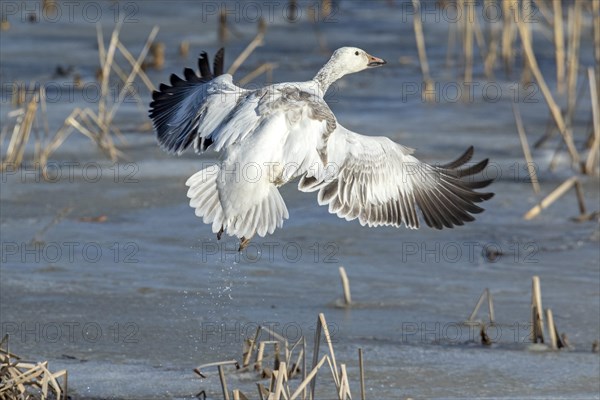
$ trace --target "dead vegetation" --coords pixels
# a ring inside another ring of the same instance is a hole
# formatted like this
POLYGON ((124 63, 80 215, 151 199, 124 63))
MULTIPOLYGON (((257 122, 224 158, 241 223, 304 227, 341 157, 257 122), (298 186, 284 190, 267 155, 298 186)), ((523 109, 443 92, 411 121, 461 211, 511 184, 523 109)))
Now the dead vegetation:
POLYGON ((1 171, 16 170, 22 166, 27 145, 33 137, 35 150, 31 162, 44 172, 49 159, 72 133, 78 133, 90 139, 105 156, 113 161, 125 157, 115 146, 115 138, 123 140, 121 132, 113 122, 116 112, 126 99, 133 97, 141 108, 143 103, 138 93, 134 89, 133 84, 138 76, 150 92, 156 88, 141 67, 158 32, 158 27, 154 27, 138 57, 134 58, 132 54, 120 40, 119 36, 122 24, 117 24, 111 36, 108 47, 105 46, 101 26, 97 24, 98 50, 100 69, 97 77, 100 85, 100 92, 96 109, 76 107, 65 119, 61 127, 51 134, 48 125, 48 110, 44 85, 38 82, 28 85, 15 85, 13 96, 13 103, 20 107, 7 115, 11 121, 5 125, 2 132, 3 136, 12 130, 8 147, 1 164, 1 171), (114 57, 118 51, 130 65, 130 71, 118 65, 114 57), (113 80, 118 80, 121 89, 115 97, 109 88, 113 80))
MULTIPOLYGON (((303 335, 295 343, 288 343, 287 339, 263 326, 259 326, 254 337, 245 341, 242 357, 242 362, 231 360, 200 365, 193 370, 200 378, 207 378, 206 370, 217 368, 224 400, 238 400, 252 398, 238 389, 230 390, 227 380, 226 367, 234 367, 237 374, 254 371, 257 377, 256 387, 258 393, 256 398, 261 400, 300 399, 314 399, 321 398, 316 392, 317 376, 322 386, 336 393, 336 399, 343 400, 351 398, 349 378, 345 363, 337 363, 332 340, 324 314, 318 316, 314 339, 312 361, 308 360, 306 339, 303 335), (321 343, 323 339, 327 347, 325 354, 321 355, 321 343), (261 334, 266 334, 269 340, 261 340, 261 334), (324 368, 326 363, 329 368, 324 368)), ((363 352, 359 348, 359 381, 362 399, 365 398, 363 360, 363 352)), ((196 397, 206 398, 206 392, 202 391, 196 397)))
MULTIPOLYGON (((106 45, 101 25, 96 24, 99 65, 96 77, 99 88, 99 97, 95 107, 77 107, 65 118, 61 127, 54 132, 50 131, 48 121, 48 109, 44 82, 18 83, 13 84, 12 103, 17 108, 7 114, 8 122, 3 125, 0 136, 0 141, 10 134, 8 147, 2 156, 0 171, 14 171, 20 168, 24 162, 28 144, 33 141, 34 152, 30 161, 41 172, 44 179, 47 162, 71 134, 80 134, 88 138, 106 157, 114 162, 127 157, 115 145, 116 140, 124 142, 123 135, 114 122, 115 115, 124 102, 133 99, 144 117, 147 111, 147 106, 136 89, 135 82, 141 82, 151 94, 156 88, 146 73, 147 68, 162 69, 165 62, 165 44, 155 40, 159 30, 159 26, 154 26, 138 56, 134 56, 120 38, 122 22, 118 22, 115 27, 106 45), (126 68, 119 64, 123 61, 127 63, 126 68), (119 88, 116 94, 111 88, 119 88)), ((233 75, 258 46, 263 45, 266 32, 266 23, 261 19, 258 24, 258 31, 256 36, 235 60, 227 72, 233 75)), ((268 62, 262 64, 240 79, 240 84, 244 85, 265 74, 268 82, 272 82, 272 74, 277 64, 268 62)), ((189 42, 182 42, 179 49, 180 55, 187 56, 189 49, 189 42)), ((227 32, 226 19, 222 19, 219 31, 227 32)), ((77 74, 75 87, 81 88, 84 84, 77 74)), ((142 129, 152 129, 148 121, 142 129)))
MULTIPOLYGON (((533 344, 541 344, 552 350, 557 350, 563 348, 571 349, 566 334, 559 335, 554 319, 551 308, 544 309, 542 305, 542 297, 540 280, 538 276, 532 276, 532 284, 530 305, 531 309, 531 327, 529 337, 533 344)), ((488 346, 494 343, 488 336, 486 332, 486 327, 496 325, 494 313, 493 299, 490 291, 487 287, 481 295, 468 319, 464 323, 465 325, 476 326, 480 326, 481 344, 488 346), (476 318, 479 310, 487 297, 488 308, 488 323, 476 318)), ((594 343, 591 351, 595 351, 594 343)))
POLYGON ((0 342, 0 400, 10 400, 21 399, 25 400, 48 399, 67 400, 67 371, 63 370, 53 373, 49 369, 48 362, 30 362, 22 360, 20 357, 10 352, 8 344, 8 335, 5 335, 0 342))
MULTIPOLYGON (((464 84, 469 84, 474 80, 475 48, 481 56, 481 66, 488 80, 492 80, 500 68, 508 79, 520 74, 520 82, 525 85, 533 81, 537 85, 548 108, 550 118, 547 131, 536 140, 534 149, 554 145, 555 149, 553 162, 549 166, 550 170, 557 169, 559 154, 566 152, 569 156, 572 176, 556 189, 541 199, 523 218, 532 219, 572 187, 576 188, 580 212, 575 221, 583 221, 597 218, 598 212, 586 213, 581 182, 587 176, 599 176, 600 124, 600 112, 598 101, 600 78, 600 2, 549 0, 486 0, 481 4, 459 0, 445 0, 440 3, 442 7, 451 6, 461 11, 456 23, 449 22, 447 66, 459 65, 464 84), (542 74, 534 48, 534 27, 536 36, 554 46, 556 75, 551 78, 542 74), (575 115, 587 90, 591 100, 588 129, 584 128, 575 133, 575 115), (501 21, 482 17, 482 9, 501 10, 501 21), (581 52, 594 52, 594 65, 581 65, 581 52), (582 47, 582 36, 584 32, 593 38, 591 42, 582 47), (458 38, 462 38, 462 46, 458 53, 455 47, 458 38), (555 88, 546 82, 556 80, 555 88), (557 131, 561 140, 555 140, 557 131), (477 7, 480 11, 475 13, 473 7, 477 7)), ((436 100, 434 81, 426 57, 424 32, 420 8, 421 0, 413 0, 415 37, 425 89, 423 98, 428 101, 436 100)), ((535 152, 531 151, 519 108, 525 109, 526 105, 513 104, 513 109, 518 136, 522 146, 535 195, 543 197, 543 191, 539 184, 535 168, 535 152)))

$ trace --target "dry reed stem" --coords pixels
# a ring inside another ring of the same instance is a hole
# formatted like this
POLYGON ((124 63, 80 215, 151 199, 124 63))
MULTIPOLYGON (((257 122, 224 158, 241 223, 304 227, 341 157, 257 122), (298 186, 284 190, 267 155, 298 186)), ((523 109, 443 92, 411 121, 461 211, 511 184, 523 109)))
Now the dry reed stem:
POLYGON ((269 337, 273 337, 276 341, 272 340, 268 342, 271 343, 277 343, 277 341, 283 342, 284 342, 287 347, 287 339, 285 338, 281 335, 267 327, 263 326, 260 326, 261 331, 265 331, 269 336, 269 337))
MULTIPOLYGON (((523 60, 523 67, 521 77, 521 82, 524 84, 531 82, 531 67, 526 57, 523 60)), ((522 0, 521 6, 524 11, 529 12, 529 10, 532 10, 532 5, 531 0, 522 0)), ((530 24, 527 24, 525 31, 529 42, 532 43, 533 48, 533 38, 531 30, 530 24)))
POLYGON ((316 381, 316 377, 317 373, 322 366, 325 361, 330 359, 327 355, 324 355, 319 362, 314 365, 310 373, 308 373, 306 377, 290 397, 289 400, 293 400, 297 398, 306 388, 309 383, 310 383, 313 389, 311 397, 314 399, 314 384, 316 381))
POLYGON ((479 52, 483 63, 487 57, 487 51, 485 37, 478 18, 474 7, 476 3, 471 3, 470 7, 472 8, 473 24, 472 29, 473 27, 473 32, 476 44, 479 49, 479 52))
POLYGON ((225 9, 221 9, 219 13, 218 35, 218 40, 220 44, 224 44, 227 40, 227 12, 225 9))
POLYGON ((269 391, 260 383, 257 383, 257 388, 259 395, 260 400, 266 400, 269 395, 269 391))
POLYGON ((320 312, 319 316, 319 320, 325 337, 326 342, 328 346, 329 352, 330 357, 333 368, 333 372, 334 380, 337 386, 339 386, 339 379, 338 372, 335 355, 331 338, 327 323, 324 314, 320 312))
POLYGON ((538 276, 532 276, 532 296, 531 300, 532 316, 532 341, 536 344, 539 338, 542 344, 544 342, 545 333, 544 330, 544 320, 542 302, 540 283, 540 280, 538 276))
POLYGON ((575 186, 575 190, 577 197, 579 210, 580 212, 580 216, 585 216, 587 212, 586 209, 584 198, 583 189, 580 181, 576 179, 574 186, 575 186))
POLYGON ((473 19, 475 18, 474 11, 474 3, 470 1, 465 1, 463 5, 465 11, 464 16, 465 19, 464 24, 463 51, 465 58, 464 82, 472 82, 473 66, 473 19))
POLYGON ((243 347, 242 364, 242 368, 246 368, 249 364, 249 360, 253 352, 255 343, 253 339, 248 338, 244 340, 243 347))
POLYGON ((489 346, 490 346, 494 343, 493 342, 489 337, 487 334, 486 330, 485 325, 482 324, 480 327, 480 336, 482 345, 489 346))
POLYGON ((182 40, 180 43, 178 50, 179 50, 179 54, 180 56, 185 58, 188 57, 189 53, 190 44, 188 40, 182 40))
POLYGON ((536 217, 543 210, 547 208, 570 189, 574 186, 577 181, 577 177, 571 177, 566 180, 556 188, 549 194, 537 205, 530 209, 523 217, 526 220, 530 220, 536 217))
POLYGON ((594 133, 592 142, 585 165, 585 174, 591 174, 595 173, 594 166, 595 161, 598 157, 598 153, 600 148, 600 106, 598 98, 599 95, 598 90, 598 86, 594 74, 593 68, 589 67, 588 70, 588 74, 592 107, 593 131, 594 133))
POLYGON ((512 106, 513 112, 520 141, 526 162, 529 175, 534 192, 536 195, 540 193, 541 189, 538 180, 536 171, 535 166, 525 131, 522 119, 519 111, 517 106, 513 102, 512 106))
POLYGON ((510 75, 512 69, 513 57, 513 46, 514 36, 512 20, 513 12, 511 9, 516 6, 516 2, 513 0, 505 0, 501 2, 503 19, 502 42, 502 50, 501 52, 506 75, 510 75))
POLYGON ((420 7, 420 0, 412 0, 414 9, 413 24, 421 70, 425 85, 424 100, 429 102, 434 100, 435 96, 433 92, 434 84, 430 74, 429 66, 427 58, 425 43, 422 25, 420 7))
POLYGON ((305 359, 305 355, 303 349, 301 349, 298 353, 297 359, 295 363, 293 363, 289 372, 289 378, 292 379, 300 369, 299 365, 302 360, 305 359))
MULTIPOLYGON (((135 90, 132 88, 127 88, 127 92, 126 95, 131 96, 135 99, 138 107, 141 111, 147 112, 147 108, 144 108, 144 103, 137 90, 135 90)), ((116 74, 123 84, 125 84, 128 76, 122 68, 115 62, 113 62, 112 69, 116 74)), ((144 72, 141 68, 140 73, 144 72)), ((149 88, 150 91, 154 89, 149 88)), ((144 67, 142 63, 142 68, 144 67)))
POLYGON ((493 302, 493 297, 489 289, 485 289, 487 290, 488 308, 488 312, 489 320, 491 325, 495 324, 495 316, 493 302))
POLYGON ((237 390, 233 390, 233 400, 248 400, 247 396, 244 395, 241 391, 236 389, 237 390))
MULTIPOLYGON (((305 337, 302 337, 302 351, 304 355, 302 362, 303 362, 302 371, 302 381, 304 382, 307 378, 307 360, 306 341, 305 337)), ((305 386, 302 392, 302 400, 305 400, 307 395, 307 390, 305 386)))
POLYGON ((2 170, 5 170, 9 165, 13 167, 19 167, 23 161, 26 145, 29 140, 40 100, 40 94, 39 89, 32 97, 22 113, 17 117, 17 121, 14 127, 12 135, 7 149, 6 156, 2 163, 2 170))
MULTIPOLYGON (((44 142, 47 142, 50 136, 50 131, 48 117, 48 110, 46 98, 46 91, 44 86, 40 86, 40 106, 41 114, 43 122, 44 142)), ((41 148, 37 148, 35 154, 35 159, 37 160, 41 151, 41 148)))
POLYGON ((239 369, 239 363, 235 360, 228 360, 226 361, 222 361, 203 364, 195 368, 194 371, 197 374, 202 378, 206 378, 206 377, 202 372, 203 369, 210 368, 215 366, 234 365, 236 366, 236 369, 239 369))
POLYGON ((472 312, 468 318, 466 322, 469 323, 473 323, 476 316, 480 308, 489 292, 490 291, 486 288, 482 293, 479 298, 472 312))
MULTIPOLYGON (((18 153, 22 142, 25 135, 30 135, 23 128, 25 121, 30 118, 26 117, 30 107, 29 108, 29 103, 24 107, 22 107, 17 110, 13 111, 13 114, 16 118, 15 124, 13 127, 13 133, 10 140, 7 150, 5 159, 2 163, 10 164, 14 164, 14 159, 18 157, 18 153)), ((26 98, 24 98, 22 103, 24 104, 26 98)), ((22 91, 25 93, 25 90, 22 91)))
POLYGON ((554 350, 558 350, 557 338, 557 334, 555 330, 553 315, 551 309, 547 308, 549 309, 546 309, 546 316, 548 328, 549 335, 551 344, 551 348, 554 350))
POLYGON ((98 134, 97 134, 91 130, 92 128, 82 125, 80 121, 86 123, 87 119, 86 120, 87 115, 83 112, 79 114, 80 120, 74 118, 69 118, 67 122, 80 132, 94 141, 101 150, 106 153, 111 160, 116 161, 118 158, 118 152, 110 136, 108 128, 102 129, 103 125, 99 124, 98 126, 102 131, 98 134))
POLYGON ((263 45, 264 34, 264 30, 259 30, 257 34, 254 39, 253 39, 236 59, 230 67, 227 72, 228 74, 233 75, 257 47, 263 45))
POLYGON ((286 10, 287 14, 286 16, 289 21, 295 21, 297 17, 298 11, 298 9, 297 0, 289 0, 289 2, 286 10))
POLYGON ((600 2, 594 0, 592 3, 593 29, 594 42, 595 54, 595 59, 596 81, 597 87, 596 89, 597 93, 600 93, 600 2))
POLYGON ((229 400, 229 394, 227 386, 226 379, 222 365, 218 365, 218 371, 224 398, 224 400, 229 400))
MULTIPOLYGON (((99 79, 104 82, 104 65, 106 58, 106 52, 104 46, 103 34, 101 24, 96 24, 96 33, 98 44, 98 54, 102 71, 101 75, 99 79)), ((110 66, 110 67, 124 83, 123 89, 130 92, 129 89, 129 84, 127 84, 127 76, 125 73, 113 59, 110 66)), ((121 53, 130 64, 135 68, 136 61, 124 45, 119 41, 117 44, 121 53)), ((150 92, 151 91, 156 90, 155 86, 142 69, 138 69, 137 74, 142 80, 150 92)), ((133 95, 137 102, 138 107, 142 112, 147 110, 141 106, 142 100, 137 92, 133 91, 132 95, 133 95)), ((102 124, 103 128, 101 129, 106 132, 106 126, 110 124, 102 124)), ((117 129, 113 127, 113 132, 118 133, 117 129)), ((98 116, 102 115, 99 111, 98 116)), ((99 106, 99 109, 105 105, 99 106)))
POLYGON ((454 64, 453 54, 456 41, 457 34, 457 30, 455 28, 455 24, 448 24, 448 41, 447 46, 446 59, 445 63, 446 67, 451 68, 454 64))
MULTIPOLYGON (((125 93, 130 90, 130 86, 141 71, 141 66, 159 30, 159 26, 154 26, 148 37, 144 46, 137 60, 133 63, 133 67, 131 71, 119 93, 116 103, 111 108, 105 120, 105 125, 110 125, 115 113, 124 100, 125 93)), ((117 46, 122 53, 128 52, 122 42, 118 41, 117 46)))
POLYGON ((42 168, 47 164, 47 161, 51 154, 58 149, 70 134, 74 128, 68 122, 70 118, 81 113, 81 111, 79 108, 75 108, 69 115, 65 120, 62 127, 58 130, 48 145, 46 145, 39 155, 39 162, 42 168))
MULTIPOLYGON (((325 317, 323 313, 320 313, 317 321, 317 325, 315 333, 315 342, 313 356, 313 368, 317 365, 316 360, 318 360, 320 343, 321 339, 321 334, 325 335, 325 340, 328 346, 329 354, 328 363, 330 367, 336 388, 339 388, 340 383, 335 356, 333 349, 331 338, 325 317)), ((315 399, 314 395, 316 383, 316 377, 311 384, 311 399, 315 399)))
MULTIPOLYGON (((6 123, 1 127, 0 132, 0 141, 4 141, 5 138, 8 134, 10 124, 6 123)), ((14 110, 10 112, 7 114, 7 118, 10 119, 14 118, 22 113, 23 109, 18 109, 20 110, 14 110)))
MULTIPOLYGON (((100 98, 98 102, 98 120, 105 121, 108 104, 108 88, 112 66, 118 43, 120 30, 123 23, 119 20, 112 33, 109 46, 104 59, 100 63, 102 70, 100 92, 100 98)), ((70 124, 83 134, 87 135, 99 145, 101 149, 107 151, 113 161, 117 159, 115 150, 110 137, 109 127, 105 124, 99 125, 100 133, 97 137, 89 132, 82 131, 82 127, 76 119, 71 119, 70 124)))
MULTIPOLYGON (((494 76, 493 70, 496 62, 497 56, 498 45, 499 37, 499 30, 495 24, 490 23, 488 24, 490 40, 488 47, 488 50, 485 57, 484 62, 484 73, 488 80, 492 80, 494 76)), ((493 0, 485 0, 484 5, 485 9, 489 9, 494 6, 493 0)))
MULTIPOLYGON (((259 76, 264 73, 268 76, 273 73, 271 72, 279 65, 275 63, 263 63, 258 67, 254 70, 239 80, 239 85, 243 86, 255 79, 259 76)), ((271 79, 267 79, 267 83, 270 83, 271 79)))
POLYGON ((554 40, 556 60, 557 86, 557 90, 559 94, 564 94, 565 72, 565 64, 564 41, 563 27, 562 4, 561 0, 553 0, 554 22, 553 30, 554 32, 554 40))
POLYGON ((262 369, 262 362, 264 353, 265 343, 266 342, 261 342, 258 348, 254 366, 254 369, 258 371, 262 369))
POLYGON ((332 5, 332 1, 330 0, 321 0, 321 8, 320 6, 322 20, 323 19, 324 20, 330 15, 333 10, 332 5))
POLYGON ((26 85, 24 82, 20 82, 16 81, 12 88, 11 101, 13 106, 17 107, 21 107, 25 103, 27 94, 26 85))
MULTIPOLYGON (((337 373, 337 368, 335 367, 331 361, 331 360, 330 356, 327 360, 327 361, 331 375, 335 378, 335 376, 337 373)), ((338 389, 339 391, 339 382, 336 382, 334 378, 334 383, 337 391, 338 389)))
POLYGON ((99 21, 97 24, 96 22, 96 32, 98 49, 99 63, 101 67, 102 68, 103 68, 103 64, 106 57, 106 51, 104 45, 104 41, 102 25, 99 21))
MULTIPOLYGON (((321 337, 322 328, 321 324, 320 315, 319 313, 319 317, 317 320, 317 325, 315 331, 314 343, 313 352, 313 357, 312 370, 316 370, 315 369, 318 363, 319 358, 319 352, 321 337)), ((316 376, 315 379, 311 381, 311 386, 309 395, 311 400, 315 400, 314 396, 316 383, 316 376)))
POLYGON ((340 380, 341 380, 339 389, 338 394, 338 398, 339 396, 340 400, 345 400, 349 397, 351 398, 350 390, 349 387, 349 383, 346 369, 346 365, 342 363, 340 366, 341 372, 340 376, 341 376, 340 380))
POLYGON ((517 25, 521 38, 524 52, 527 58, 533 74, 540 88, 557 126, 566 144, 573 163, 579 166, 580 158, 574 144, 571 131, 567 127, 563 118, 560 108, 555 101, 538 66, 532 47, 523 22, 518 16, 518 20, 517 25))
POLYGON ((364 371, 364 360, 362 347, 358 349, 359 364, 360 386, 361 400, 366 400, 365 380, 364 371))
POLYGON ((344 266, 340 266, 339 269, 342 285, 344 297, 344 301, 346 306, 350 306, 352 302, 350 288, 349 280, 346 273, 344 266))
POLYGON ((573 16, 569 20, 573 22, 569 31, 571 35, 570 37, 568 51, 567 78, 567 97, 568 103, 567 108, 566 119, 568 126, 572 126, 572 121, 575 113, 576 101, 577 75, 578 77, 579 63, 580 37, 582 21, 582 1, 575 1, 573 7, 569 9, 569 14, 573 16))
POLYGON ((158 27, 154 27, 149 36, 139 58, 136 60, 119 40, 119 34, 121 25, 119 21, 112 33, 108 49, 107 51, 104 46, 101 26, 97 24, 97 33, 98 47, 101 69, 101 91, 97 114, 89 108, 82 109, 77 108, 66 118, 64 123, 47 146, 40 152, 39 159, 43 167, 50 156, 66 139, 74 129, 91 139, 104 152, 114 161, 124 156, 115 146, 110 135, 111 131, 122 139, 119 130, 111 125, 114 115, 130 88, 131 83, 139 75, 150 90, 154 90, 154 86, 146 75, 141 69, 141 64, 158 31, 158 27), (108 89, 110 73, 113 69, 124 83, 116 102, 108 110, 108 89), (133 68, 126 78, 124 73, 114 60, 117 48, 131 64, 133 68))
POLYGON ((281 343, 277 342, 275 343, 274 344, 274 364, 273 368, 274 370, 279 369, 280 361, 280 344, 281 343))
MULTIPOLYGON (((292 348, 285 347, 286 361, 288 363, 292 362, 292 357, 296 348, 299 348, 298 352, 297 361, 295 364, 290 366, 290 370, 291 372, 294 368, 299 370, 299 364, 301 360, 300 354, 301 355, 303 355, 303 351, 302 347, 299 346, 302 341, 302 337, 301 337, 290 347, 292 348)), ((291 378, 290 374, 288 374, 289 376, 287 377, 291 378)))
MULTIPOLYGON (((287 382, 287 371, 285 362, 280 362, 280 368, 276 371, 273 372, 276 373, 276 378, 274 390, 274 394, 273 399, 276 400, 280 400, 282 395, 284 391, 284 383, 287 382)), ((268 397, 271 398, 271 396, 268 397)))
MULTIPOLYGON (((137 61, 125 46, 119 41, 118 43, 118 47, 123 56, 124 56, 131 66, 135 68, 137 61)), ((152 82, 143 69, 139 68, 137 73, 144 83, 150 92, 157 90, 155 86, 152 82)), ((155 29, 158 33, 158 26, 154 26, 150 36, 155 29)))
MULTIPOLYGON (((273 369, 277 369, 280 358, 279 349, 280 351, 280 342, 275 340, 270 340, 268 341, 261 341, 258 347, 254 369, 258 371, 262 370, 262 363, 272 357, 274 360, 274 365, 273 369), (264 351, 267 345, 274 345, 274 350, 273 354, 266 357, 264 355, 264 351)), ((287 346, 287 341, 284 345, 287 346)))
POLYGON ((105 56, 100 62, 102 70, 101 77, 101 83, 100 98, 98 104, 98 115, 100 120, 104 120, 106 106, 106 102, 108 93, 109 78, 111 67, 114 57, 116 51, 119 33, 122 25, 122 21, 118 21, 111 35, 111 39, 107 50, 105 56))
POLYGON ((320 52, 323 54, 330 54, 331 52, 328 47, 327 40, 324 34, 321 32, 319 23, 317 22, 322 21, 315 11, 315 7, 308 7, 308 19, 312 21, 313 31, 319 47, 320 52))
MULTIPOLYGON (((535 0, 534 2, 544 18, 548 24, 552 27, 554 23, 552 13, 546 3, 547 0, 535 0)), ((548 0, 548 4, 551 1, 553 0, 548 0)))
MULTIPOLYGON (((317 323, 317 328, 315 334, 316 361, 310 373, 306 367, 306 342, 303 336, 289 348, 286 340, 265 327, 258 327, 254 339, 249 339, 245 349, 244 358, 248 358, 248 354, 252 354, 253 350, 257 348, 257 359, 264 361, 263 355, 265 346, 273 343, 275 347, 275 353, 279 353, 278 346, 285 345, 285 360, 279 361, 276 356, 276 365, 274 369, 266 368, 262 371, 262 378, 270 378, 268 388, 257 382, 257 387, 260 399, 274 400, 279 399, 287 399, 306 398, 308 384, 314 389, 317 373, 327 360, 336 392, 339 400, 346 399, 351 399, 350 385, 345 363, 340 365, 339 373, 337 366, 328 327, 324 316, 320 313, 317 323), (291 395, 289 381, 297 371, 302 360, 302 379, 295 391, 291 395), (318 350, 321 336, 325 336, 329 352, 318 361, 318 350), (283 340, 277 341, 265 341, 257 342, 262 331, 266 332, 273 337, 277 336, 283 340), (300 349, 297 354, 296 363, 292 362, 292 358, 296 349, 300 349)), ((202 378, 206 378, 201 370, 211 367, 218 366, 219 374, 224 398, 228 399, 229 393, 227 386, 224 366, 234 364, 239 371, 239 364, 234 360, 218 362, 201 365, 193 370, 202 378)), ((362 356, 362 349, 359 353, 361 375, 361 386, 364 392, 364 376, 362 356)), ((242 400, 246 398, 240 390, 233 390, 233 398, 242 400)), ((313 393, 311 388, 310 399, 316 399, 313 393)))
POLYGON ((256 328, 258 329, 257 330, 253 339, 250 339, 251 341, 248 351, 244 356, 242 365, 243 367, 247 367, 249 365, 250 361, 253 352, 253 348, 257 345, 258 339, 260 335, 261 330, 260 326, 256 328))
POLYGON ((24 362, 17 356, 8 351, 8 335, 5 335, 0 344, 0 381, 2 384, 0 387, 0 398, 5 399, 31 399, 39 397, 43 399, 53 398, 60 399, 66 399, 67 371, 63 370, 53 373, 49 371, 47 361, 39 363, 32 363, 24 362), (58 381, 61 377, 63 381, 63 388, 58 381))
POLYGON ((156 42, 151 44, 149 51, 151 58, 147 63, 141 64, 145 67, 149 67, 153 68, 157 70, 161 70, 163 68, 165 60, 165 47, 164 43, 160 42, 156 42))

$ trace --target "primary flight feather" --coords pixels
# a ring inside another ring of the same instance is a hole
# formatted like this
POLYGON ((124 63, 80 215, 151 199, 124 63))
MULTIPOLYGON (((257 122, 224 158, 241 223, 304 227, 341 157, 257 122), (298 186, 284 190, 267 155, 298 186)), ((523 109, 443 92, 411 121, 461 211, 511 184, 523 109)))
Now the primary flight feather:
POLYGON ((277 188, 299 177, 298 189, 307 192, 317 191, 318 204, 328 206, 329 212, 347 220, 358 219, 361 225, 375 226, 390 225, 398 227, 403 224, 412 229, 419 228, 418 207, 427 226, 439 229, 463 224, 474 219, 472 215, 484 210, 476 204, 493 197, 493 193, 483 193, 475 190, 488 186, 492 181, 472 178, 486 167, 488 159, 466 167, 473 154, 472 146, 455 161, 439 166, 422 163, 412 155, 413 150, 384 137, 364 136, 344 128, 329 108, 323 97, 330 85, 344 75, 383 65, 385 61, 355 47, 343 47, 336 51, 311 81, 280 83, 253 90, 247 90, 234 85, 231 74, 223 74, 223 48, 216 54, 212 73, 206 52, 198 60, 200 76, 188 68, 184 70, 184 79, 171 74, 170 85, 161 84, 159 90, 154 92, 150 112, 159 143, 167 152, 179 154, 192 145, 197 153, 210 149, 221 153, 219 164, 201 170, 187 180, 189 204, 220 239, 222 232, 240 238, 240 249, 244 248, 254 235, 264 236, 272 233, 289 217, 287 208, 277 188))

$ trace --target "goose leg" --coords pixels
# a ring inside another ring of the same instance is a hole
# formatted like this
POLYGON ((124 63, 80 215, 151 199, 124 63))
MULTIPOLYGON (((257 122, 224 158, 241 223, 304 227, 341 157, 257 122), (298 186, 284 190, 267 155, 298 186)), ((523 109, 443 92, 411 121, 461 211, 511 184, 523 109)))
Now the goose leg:
POLYGON ((239 252, 245 249, 249 244, 251 240, 251 236, 250 238, 242 237, 240 240, 240 245, 238 250, 239 252))
POLYGON ((222 225, 219 231, 216 235, 217 236, 217 240, 221 240, 222 234, 224 231, 223 225, 222 225))

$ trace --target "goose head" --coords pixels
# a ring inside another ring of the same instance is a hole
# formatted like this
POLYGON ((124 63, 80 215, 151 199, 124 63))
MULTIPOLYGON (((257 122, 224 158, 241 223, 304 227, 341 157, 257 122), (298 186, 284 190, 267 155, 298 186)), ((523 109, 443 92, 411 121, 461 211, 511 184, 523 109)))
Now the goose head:
POLYGON ((372 56, 362 49, 354 47, 343 47, 336 50, 328 63, 332 64, 346 73, 346 74, 358 72, 368 68, 378 67, 386 64, 386 61, 380 58, 372 56))
POLYGON ((353 47, 343 47, 336 50, 328 61, 318 73, 315 78, 322 88, 323 92, 327 91, 327 88, 334 82, 345 75, 358 72, 370 68, 382 66, 387 63, 382 59, 371 55, 359 48, 353 47))

